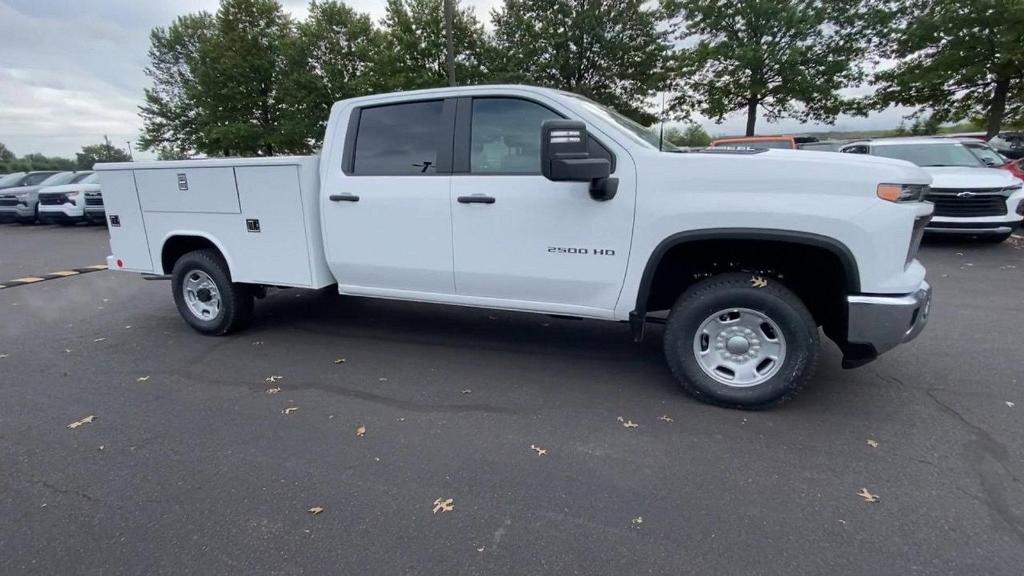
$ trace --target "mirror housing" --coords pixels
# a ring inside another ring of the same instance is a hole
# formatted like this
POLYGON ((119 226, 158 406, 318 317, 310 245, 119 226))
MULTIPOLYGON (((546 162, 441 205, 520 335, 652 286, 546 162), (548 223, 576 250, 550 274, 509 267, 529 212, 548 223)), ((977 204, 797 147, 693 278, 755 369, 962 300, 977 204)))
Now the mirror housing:
POLYGON ((541 137, 541 171, 546 178, 553 181, 567 181, 590 182, 590 195, 596 200, 608 200, 614 197, 617 190, 618 180, 611 177, 611 162, 604 158, 591 158, 589 154, 589 137, 585 123, 572 120, 547 120, 542 124, 541 137))

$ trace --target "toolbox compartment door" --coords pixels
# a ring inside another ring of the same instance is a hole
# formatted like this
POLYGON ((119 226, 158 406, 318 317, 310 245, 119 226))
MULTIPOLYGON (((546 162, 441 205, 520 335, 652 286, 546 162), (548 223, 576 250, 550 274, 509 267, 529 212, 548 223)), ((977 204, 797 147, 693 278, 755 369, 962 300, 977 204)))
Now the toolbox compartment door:
POLYGON ((234 170, 232 167, 190 167, 186 168, 135 169, 141 207, 146 213, 159 212, 240 214, 240 208, 234 170))
POLYGON ((110 239, 112 262, 115 269, 137 272, 153 272, 146 229, 140 206, 134 174, 132 170, 104 170, 99 172, 110 239), (119 267, 115 264, 119 261, 123 265, 119 267))

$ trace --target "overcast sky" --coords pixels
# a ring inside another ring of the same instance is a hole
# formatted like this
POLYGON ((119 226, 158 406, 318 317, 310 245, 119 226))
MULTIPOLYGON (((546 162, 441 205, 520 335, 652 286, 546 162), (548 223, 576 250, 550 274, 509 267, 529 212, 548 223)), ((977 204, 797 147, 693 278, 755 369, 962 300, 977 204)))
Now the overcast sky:
MULTIPOLYGON (((147 83, 143 70, 147 63, 148 35, 152 27, 169 25, 178 14, 203 10, 215 11, 218 0, 0 0, 0 140, 19 156, 33 152, 71 157, 82 145, 100 141, 105 133, 118 146, 137 139, 141 123, 137 112, 147 83)), ((836 129, 869 129, 894 127, 902 113, 892 110, 866 118, 839 118, 836 129)), ((740 113, 720 125, 702 122, 711 134, 734 134, 742 131, 745 119, 740 113)), ((788 120, 771 126, 759 120, 758 133, 789 132, 814 129, 788 120)), ((347 0, 350 5, 379 19, 383 14, 384 0, 347 0)), ((501 0, 467 0, 484 22, 489 18, 490 9, 501 0)), ((306 0, 282 0, 282 4, 296 17, 304 17, 306 0)))

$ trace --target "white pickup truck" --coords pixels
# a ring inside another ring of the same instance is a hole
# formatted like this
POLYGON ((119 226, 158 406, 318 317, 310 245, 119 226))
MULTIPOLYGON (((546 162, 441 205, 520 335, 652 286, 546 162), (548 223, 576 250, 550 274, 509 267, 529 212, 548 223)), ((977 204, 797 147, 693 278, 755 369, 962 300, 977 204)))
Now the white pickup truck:
POLYGON ((615 112, 574 94, 524 86, 479 86, 376 95, 335 103, 319 156, 99 164, 111 240, 110 269, 171 276, 174 301, 186 322, 203 334, 222 335, 245 326, 266 286, 318 289, 336 284, 339 294, 503 309, 628 323, 638 341, 649 323, 664 323, 664 349, 668 365, 685 390, 703 400, 732 407, 764 407, 789 398, 811 379, 818 360, 819 326, 844 351, 844 367, 855 367, 918 335, 928 318, 931 291, 915 252, 934 208, 921 200, 931 180, 928 174, 908 162, 867 156, 780 150, 731 150, 688 153, 659 149, 657 136, 615 112))

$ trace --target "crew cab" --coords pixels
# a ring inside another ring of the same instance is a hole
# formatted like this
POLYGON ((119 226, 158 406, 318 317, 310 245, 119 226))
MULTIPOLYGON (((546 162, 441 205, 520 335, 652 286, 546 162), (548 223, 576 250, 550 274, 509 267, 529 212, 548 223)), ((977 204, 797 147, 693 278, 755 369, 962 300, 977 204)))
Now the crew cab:
POLYGON ((933 205, 920 201, 931 180, 927 173, 907 162, 863 156, 777 150, 711 150, 684 154, 660 149, 658 136, 616 112, 575 94, 525 86, 474 86, 366 96, 335 103, 319 156, 98 164, 110 235, 112 270, 170 276, 173 298, 183 319, 201 334, 222 335, 243 328, 253 316, 254 302, 269 286, 317 289, 335 285, 339 294, 490 308, 620 322, 641 340, 652 323, 664 324, 663 348, 669 368, 686 391, 707 402, 741 408, 765 407, 790 398, 811 380, 819 357, 819 327, 844 350, 844 367, 858 366, 919 335, 929 317, 931 290, 915 254, 933 205))
POLYGON ((1014 228, 1024 220, 1024 195, 1022 181, 1006 170, 988 167, 980 158, 955 139, 932 137, 901 137, 853 142, 841 148, 840 152, 872 155, 909 161, 921 167, 931 174, 933 182, 926 199, 935 204, 935 214, 926 231, 935 234, 972 236, 987 242, 1001 242, 1010 237, 1014 228))

